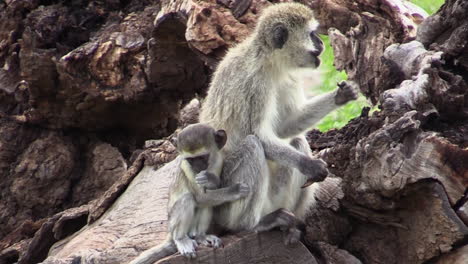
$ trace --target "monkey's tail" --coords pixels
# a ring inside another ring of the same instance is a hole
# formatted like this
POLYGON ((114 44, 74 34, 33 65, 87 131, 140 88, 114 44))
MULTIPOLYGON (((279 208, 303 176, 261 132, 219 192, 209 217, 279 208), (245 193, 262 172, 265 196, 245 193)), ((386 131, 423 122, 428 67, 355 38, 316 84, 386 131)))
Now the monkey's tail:
POLYGON ((152 264, 156 261, 173 254, 177 252, 177 249, 175 245, 171 239, 167 239, 161 244, 153 247, 141 253, 136 259, 132 260, 129 264, 152 264))

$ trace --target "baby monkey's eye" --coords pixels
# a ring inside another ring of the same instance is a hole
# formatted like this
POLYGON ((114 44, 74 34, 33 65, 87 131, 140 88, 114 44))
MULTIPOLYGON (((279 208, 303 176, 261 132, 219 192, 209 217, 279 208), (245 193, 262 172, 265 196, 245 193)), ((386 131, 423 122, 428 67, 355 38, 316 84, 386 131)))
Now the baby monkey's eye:
POLYGON ((209 155, 210 154, 204 154, 206 155, 202 155, 194 157, 190 157, 186 158, 190 163, 195 162, 201 162, 205 161, 207 162, 209 155))

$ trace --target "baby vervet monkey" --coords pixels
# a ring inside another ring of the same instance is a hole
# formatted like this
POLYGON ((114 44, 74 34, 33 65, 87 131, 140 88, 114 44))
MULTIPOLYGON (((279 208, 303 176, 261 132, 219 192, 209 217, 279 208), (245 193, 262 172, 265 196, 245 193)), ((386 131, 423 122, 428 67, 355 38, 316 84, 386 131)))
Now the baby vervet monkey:
POLYGON ((174 253, 177 251, 190 259, 196 256, 196 247, 200 244, 216 248, 222 245, 221 239, 214 235, 208 235, 207 232, 212 221, 212 207, 240 199, 250 194, 249 187, 241 183, 218 190, 224 157, 221 151, 227 140, 227 136, 225 130, 216 130, 206 124, 193 124, 182 130, 173 142, 179 153, 177 164, 180 168, 169 190, 168 213, 168 236, 163 244, 145 251, 130 264, 146 264, 153 263, 157 260, 174 253))

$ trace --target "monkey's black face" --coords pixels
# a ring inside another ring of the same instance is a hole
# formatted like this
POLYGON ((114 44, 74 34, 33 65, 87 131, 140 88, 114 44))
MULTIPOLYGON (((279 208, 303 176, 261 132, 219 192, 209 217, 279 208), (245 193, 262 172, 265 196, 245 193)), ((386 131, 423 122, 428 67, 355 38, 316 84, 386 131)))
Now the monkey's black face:
POLYGON ((193 157, 186 158, 187 161, 190 165, 192 169, 195 173, 198 173, 202 171, 207 169, 209 160, 209 154, 204 154, 206 155, 201 155, 193 157))
POLYGON ((302 69, 307 68, 317 68, 321 62, 319 57, 324 49, 324 45, 322 41, 317 34, 315 29, 308 25, 298 29, 297 29, 290 34, 291 35, 288 40, 282 48, 283 49, 279 49, 279 54, 284 55, 278 60, 284 61, 289 65, 291 69, 298 68, 302 69), (285 53, 280 53, 282 51, 285 53))

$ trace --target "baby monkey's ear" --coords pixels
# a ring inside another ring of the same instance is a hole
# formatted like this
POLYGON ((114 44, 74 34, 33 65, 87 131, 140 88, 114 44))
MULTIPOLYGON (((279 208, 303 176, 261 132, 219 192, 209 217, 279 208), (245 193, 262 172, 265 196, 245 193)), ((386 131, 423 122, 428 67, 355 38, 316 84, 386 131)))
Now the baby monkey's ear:
POLYGON ((219 149, 221 149, 225 144, 227 140, 227 136, 226 131, 221 129, 222 130, 218 130, 214 133, 215 141, 219 149))

